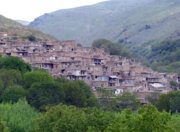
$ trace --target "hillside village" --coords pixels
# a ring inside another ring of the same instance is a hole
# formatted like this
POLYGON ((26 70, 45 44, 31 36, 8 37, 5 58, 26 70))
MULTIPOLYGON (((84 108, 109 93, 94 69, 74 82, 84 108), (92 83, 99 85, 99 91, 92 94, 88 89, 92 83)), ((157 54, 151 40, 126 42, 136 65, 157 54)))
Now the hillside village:
MULTIPOLYGON (((113 93, 117 95, 122 92, 129 91, 137 95, 140 100, 145 103, 145 97, 149 94, 156 91, 161 93, 165 93, 169 92, 173 90, 170 85, 170 81, 174 80, 178 82, 178 77, 176 74, 164 73, 160 73, 156 72, 149 68, 144 66, 140 63, 132 59, 114 55, 113 56, 108 53, 104 52, 104 50, 90 47, 82 47, 77 44, 76 41, 71 40, 63 41, 48 41, 34 42, 18 40, 12 40, 0 39, 0 53, 4 56, 16 56, 29 63, 33 66, 45 69, 55 77, 64 77, 71 80, 82 80, 87 83, 91 87, 93 92, 98 96, 96 89, 102 87, 111 89, 113 93)), ((3 34, 1 36, 3 37, 8 36, 3 34)))

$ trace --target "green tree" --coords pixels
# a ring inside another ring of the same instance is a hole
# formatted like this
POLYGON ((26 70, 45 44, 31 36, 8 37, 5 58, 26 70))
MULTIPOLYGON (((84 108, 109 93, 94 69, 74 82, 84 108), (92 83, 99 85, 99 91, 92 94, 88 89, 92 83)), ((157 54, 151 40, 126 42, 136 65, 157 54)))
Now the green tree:
POLYGON ((105 49, 104 50, 112 55, 119 55, 125 57, 130 57, 130 52, 123 46, 119 44, 111 42, 111 41, 104 39, 97 39, 99 40, 95 40, 92 45, 92 47, 101 48, 105 49))
POLYGON ((30 104, 36 108, 40 109, 40 106, 42 106, 50 104, 56 104, 64 102, 64 100, 65 96, 63 86, 58 83, 46 80, 48 81, 44 82, 39 83, 41 82, 33 83, 32 85, 29 89, 28 96, 28 100, 30 104))
POLYGON ((11 57, 6 57, 2 59, 2 68, 7 69, 13 69, 18 70, 23 73, 28 72, 26 71, 31 71, 31 67, 30 64, 26 63, 25 62, 21 60, 17 57, 9 56, 11 57))
POLYGON ((73 81, 75 82, 64 83, 63 86, 65 89, 65 95, 66 95, 65 99, 66 103, 70 105, 74 105, 80 107, 93 106, 97 106, 99 105, 97 100, 91 91, 90 92, 90 87, 88 85, 81 81, 73 81))
POLYGON ((47 82, 52 82, 54 80, 52 76, 47 72, 34 71, 32 72, 28 72, 24 74, 24 86, 26 89, 30 88, 33 83, 40 82, 38 83, 49 81, 47 82))
MULTIPOLYGON (((6 123, 4 124, 9 128, 10 132, 32 132, 34 127, 37 125, 34 121, 35 119, 40 118, 42 114, 38 112, 33 108, 29 105, 25 99, 20 99, 18 102, 13 104, 9 103, 1 103, 0 106, 0 116, 2 121, 6 123)), ((0 132, 2 132, 1 130, 0 132)))
POLYGON ((159 43, 152 45, 152 47, 149 53, 147 54, 146 55, 147 59, 150 63, 152 68, 161 72, 172 72, 180 74, 180 39, 176 39, 178 40, 169 40, 163 41, 159 43))
POLYGON ((5 90, 2 94, 1 96, 1 100, 4 102, 10 102, 15 103, 16 102, 21 98, 26 97, 27 92, 20 86, 16 85, 12 86, 11 86, 6 89, 5 90))
POLYGON ((156 108, 156 107, 151 105, 147 105, 144 107, 139 108, 138 113, 139 114, 134 114, 131 110, 127 109, 124 111, 122 113, 120 117, 121 119, 116 120, 107 128, 107 132, 117 132, 115 131, 122 132, 160 132, 172 132, 173 130, 171 126, 169 124, 170 119, 171 121, 171 116, 169 113, 163 112, 159 112, 156 108))
POLYGON ((155 106, 150 105, 146 105, 143 107, 139 108, 138 112, 135 114, 132 110, 128 109, 125 110, 121 113, 117 113, 110 111, 106 111, 102 109, 96 108, 78 108, 74 106, 59 105, 51 107, 48 107, 47 110, 43 116, 37 120, 38 125, 35 129, 36 132, 42 131, 45 132, 64 132, 68 131, 75 132, 172 132, 173 130, 170 124, 171 117, 170 113, 163 112, 159 112, 156 108, 155 106))
POLYGON ((168 123, 171 119, 171 115, 169 113, 163 112, 162 113, 157 110, 155 106, 149 105, 144 106, 146 107, 142 107, 138 110, 138 114, 140 115, 138 119, 136 121, 136 125, 139 126, 135 128, 136 131, 143 132, 150 132, 155 131, 153 132, 166 131, 172 131, 172 130, 168 123))
POLYGON ((160 93, 158 92, 152 92, 154 93, 150 93, 146 98, 146 100, 150 103, 154 105, 156 104, 160 96, 160 93))
POLYGON ((1 86, 0 93, 1 95, 2 93, 7 87, 15 85, 21 85, 22 81, 22 76, 20 72, 16 70, 7 70, 4 69, 0 70, 0 81, 2 85, 0 85, 1 86))
POLYGON ((35 36, 31 35, 26 37, 28 38, 28 40, 33 42, 37 40, 35 36))
POLYGON ((0 132, 9 132, 9 130, 4 124, 1 120, 0 122, 0 132))
POLYGON ((178 85, 177 81, 173 80, 171 81, 170 82, 171 88, 174 88, 172 89, 177 90, 179 87, 179 83, 178 85))
POLYGON ((86 120, 87 124, 86 122, 88 129, 88 131, 91 132, 92 129, 95 132, 104 132, 107 128, 116 118, 116 117, 115 113, 110 111, 106 111, 102 109, 94 108, 85 108, 83 109, 86 114, 86 120))
POLYGON ((36 132, 85 132, 86 130, 85 113, 81 110, 78 108, 74 106, 59 105, 52 107, 48 109, 47 110, 47 111, 42 118, 39 119, 38 122, 39 125, 35 129, 36 132))
POLYGON ((103 106, 105 108, 110 108, 110 110, 112 106, 112 102, 111 101, 113 96, 114 96, 111 89, 102 87, 100 88, 95 89, 97 90, 98 97, 102 98, 101 99, 100 102, 101 100, 101 106, 103 106))
POLYGON ((34 129, 38 132, 40 131, 47 132, 65 132, 69 131, 74 132, 103 132, 114 119, 115 116, 113 112, 108 112, 101 109, 95 108, 85 108, 81 109, 77 107, 73 106, 59 105, 55 106, 54 106, 47 109, 47 111, 42 118, 41 117, 38 121, 39 126, 34 129))
POLYGON ((126 92, 122 93, 122 94, 115 97, 112 101, 112 109, 116 111, 120 111, 124 109, 129 108, 133 110, 137 110, 140 105, 140 101, 138 100, 136 96, 129 92, 126 92))
POLYGON ((174 91, 166 94, 162 94, 159 99, 156 105, 159 110, 162 111, 164 110, 169 112, 170 111, 174 113, 175 112, 179 112, 180 110, 180 102, 179 104, 180 100, 180 91, 174 91))

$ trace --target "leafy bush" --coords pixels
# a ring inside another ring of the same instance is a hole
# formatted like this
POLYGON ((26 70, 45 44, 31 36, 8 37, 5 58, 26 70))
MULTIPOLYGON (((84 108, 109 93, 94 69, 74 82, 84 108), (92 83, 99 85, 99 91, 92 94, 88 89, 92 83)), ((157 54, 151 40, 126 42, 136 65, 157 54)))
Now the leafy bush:
POLYGON ((122 93, 122 94, 115 97, 112 101, 112 109, 116 111, 120 111, 124 109, 129 108, 133 110, 137 110, 138 109, 140 105, 140 101, 138 100, 136 96, 131 93, 127 92, 126 92, 122 93))
POLYGON ((176 39, 178 40, 167 40, 153 45, 151 49, 151 51, 149 55, 147 55, 147 59, 149 60, 151 65, 153 69, 163 72, 174 72, 180 74, 180 67, 179 69, 180 63, 180 39, 176 39))
POLYGON ((94 47, 99 48, 103 48, 104 50, 112 55, 119 55, 125 57, 130 57, 130 53, 126 48, 119 44, 111 42, 111 41, 104 39, 97 39, 99 40, 95 40, 92 45, 94 47))
POLYGON ((169 113, 163 112, 158 112, 158 111, 155 106, 149 105, 144 106, 146 107, 139 108, 138 113, 136 114, 131 111, 132 110, 127 109, 121 113, 122 114, 109 111, 105 111, 101 109, 95 108, 85 108, 81 109, 74 106, 58 105, 47 109, 47 111, 43 116, 43 117, 38 120, 37 121, 38 125, 35 129, 36 132, 42 131, 45 132, 55 132, 53 131, 64 132, 68 131, 75 132, 129 132, 164 132, 169 131, 169 132, 173 130, 169 122, 171 120, 171 116, 169 113))
POLYGON ((171 119, 170 123, 175 130, 175 132, 180 132, 180 114, 173 114, 172 117, 172 121, 171 119))
POLYGON ((53 82, 46 80, 46 82, 40 82, 42 83, 36 82, 38 83, 33 83, 31 87, 29 88, 28 99, 29 103, 36 108, 40 108, 40 106, 42 106, 50 104, 54 104, 63 103, 64 101, 65 96, 63 87, 59 83, 53 82))
POLYGON ((169 112, 170 110, 173 114, 175 112, 179 112, 180 110, 180 102, 179 104, 180 100, 180 91, 174 91, 166 94, 162 94, 159 99, 157 103, 156 104, 157 108, 161 111, 165 110, 165 111, 169 112))
POLYGON ((83 111, 76 107, 72 106, 71 106, 60 105, 53 107, 49 109, 48 110, 43 117, 38 120, 38 127, 36 127, 35 131, 38 132, 69 132, 67 131, 76 132, 82 132, 86 130, 85 121, 85 115, 83 111))
POLYGON ((94 108, 89 108, 81 109, 74 106, 59 105, 57 106, 56 106, 49 108, 43 117, 38 120, 38 122, 39 126, 34 129, 38 132, 40 131, 47 132, 51 132, 55 131, 60 132, 64 132, 68 131, 75 132, 84 132, 88 131, 91 132, 92 130, 95 131, 104 131, 114 118, 112 117, 113 113, 111 112, 106 112, 100 109, 94 108))
POLYGON ((21 73, 17 70, 9 70, 4 69, 0 70, 0 81, 2 84, 2 89, 0 89, 1 95, 2 93, 7 87, 15 85, 21 85, 22 83, 22 77, 21 73))
POLYGON ((22 73, 24 73, 28 71, 31 71, 31 65, 27 63, 26 63, 22 60, 21 60, 17 57, 9 56, 11 57, 6 57, 2 58, 2 65, 1 63, 2 67, 2 68, 7 69, 14 69, 20 71, 22 73))
POLYGON ((27 35, 28 40, 33 42, 36 41, 36 37, 32 35, 28 36, 27 35))
POLYGON ((11 86, 6 89, 2 94, 1 96, 1 100, 4 102, 10 102, 15 103, 16 102, 21 98, 26 97, 27 92, 20 86, 16 85, 12 86, 11 86))
POLYGON ((160 96, 160 93, 158 92, 152 92, 154 93, 149 93, 151 94, 147 95, 145 99, 150 103, 154 105, 156 104, 160 96))
POLYGON ((4 124, 1 120, 0 122, 0 132, 9 132, 9 130, 4 124))
POLYGON ((24 75, 24 86, 26 89, 30 88, 32 84, 37 82, 41 83, 42 81, 42 83, 47 81, 51 81, 52 82, 54 80, 52 76, 47 72, 34 71, 32 72, 26 72, 24 75))
POLYGON ((39 113, 33 108, 29 105, 28 104, 25 99, 21 99, 16 103, 15 104, 5 103, 0 104, 0 112, 1 120, 5 122, 7 127, 8 127, 11 132, 32 132, 34 127, 37 125, 34 121, 36 118, 40 118, 41 116, 41 114, 39 113))
POLYGON ((66 104, 70 105, 74 105, 79 107, 83 107, 90 106, 90 107, 95 106, 99 106, 99 104, 96 98, 90 90, 90 87, 88 85, 81 81, 76 81, 72 82, 70 81, 67 83, 63 83, 63 85, 65 92, 65 100, 66 104))

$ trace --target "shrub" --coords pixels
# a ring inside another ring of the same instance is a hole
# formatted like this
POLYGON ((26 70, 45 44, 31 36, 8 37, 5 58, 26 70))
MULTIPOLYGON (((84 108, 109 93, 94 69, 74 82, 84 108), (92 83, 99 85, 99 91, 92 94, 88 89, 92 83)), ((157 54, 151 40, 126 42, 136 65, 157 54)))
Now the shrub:
POLYGON ((2 121, 6 122, 6 126, 10 129, 11 132, 32 132, 32 129, 37 125, 34 121, 34 119, 41 117, 41 114, 39 113, 33 108, 29 105, 28 104, 25 99, 21 99, 16 103, 15 104, 5 103, 0 104, 0 114, 2 121))
POLYGON ((6 57, 2 58, 2 68, 7 69, 14 69, 20 71, 22 73, 24 73, 28 71, 31 71, 31 65, 27 63, 26 63, 22 60, 21 60, 17 57, 9 56, 11 57, 6 57))
POLYGON ((11 86, 6 89, 1 96, 1 100, 4 102, 10 102, 15 103, 16 102, 21 98, 26 97, 27 92, 20 86, 16 85, 12 86, 11 86))
POLYGON ((54 80, 52 76, 47 72, 34 71, 32 72, 28 72, 24 74, 24 86, 26 89, 30 88, 33 83, 40 82, 38 83, 49 81, 53 81, 54 80))
POLYGON ((40 106, 42 106, 50 104, 54 104, 63 103, 64 101, 65 96, 63 86, 55 82, 53 82, 46 80, 48 81, 40 83, 36 82, 38 83, 33 83, 31 87, 30 89, 29 87, 28 99, 29 103, 36 108, 40 109, 40 106))
POLYGON ((1 95, 2 93, 7 87, 15 85, 21 85, 22 83, 22 76, 20 72, 16 70, 11 70, 13 69, 9 70, 4 69, 0 70, 0 82, 2 83, 1 88, 2 88, 0 92, 1 95))

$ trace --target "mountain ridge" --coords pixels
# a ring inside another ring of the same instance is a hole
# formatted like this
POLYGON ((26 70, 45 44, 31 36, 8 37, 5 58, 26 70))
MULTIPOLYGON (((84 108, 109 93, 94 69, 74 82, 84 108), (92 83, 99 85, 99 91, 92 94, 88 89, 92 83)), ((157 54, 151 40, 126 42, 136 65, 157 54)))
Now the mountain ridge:
POLYGON ((115 18, 117 12, 122 14, 122 13, 134 8, 138 7, 143 4, 154 0, 150 0, 147 2, 147 0, 141 0, 137 2, 134 2, 134 0, 128 0, 125 2, 118 0, 110 0, 112 1, 107 1, 96 4, 92 6, 85 6, 76 8, 61 10, 56 11, 39 17, 34 21, 30 23, 30 26, 34 27, 46 33, 48 32, 50 34, 54 36, 59 39, 72 39, 76 40, 80 42, 86 46, 90 46, 90 45, 94 39, 103 38, 103 37, 113 40, 109 37, 106 36, 112 36, 108 29, 104 28, 110 23, 111 23, 111 18, 113 18, 115 22, 114 16, 115 18), (107 22, 102 24, 102 20, 107 22), (98 28, 99 28, 100 31, 94 30, 98 28), (105 32, 102 35, 101 32, 105 32))
POLYGON ((32 35, 41 40, 56 40, 55 38, 47 34, 41 32, 36 29, 35 29, 31 27, 25 26, 15 21, 5 17, 1 15, 0 16, 0 32, 5 32, 3 33, 11 34, 13 36, 18 36, 22 38, 22 37, 26 37, 32 35))
POLYGON ((61 40, 70 39, 76 40, 85 46, 91 46, 93 40, 101 38, 105 38, 115 42, 121 43, 125 45, 130 48, 141 46, 145 46, 147 48, 151 45, 160 41, 167 39, 172 36, 176 37, 175 32, 180 29, 180 2, 177 0, 168 1, 170 0, 139 0, 141 1, 129 0, 124 1, 122 0, 110 0, 93 5, 89 6, 85 6, 76 8, 61 10, 56 11, 48 14, 43 15, 39 17, 29 24, 33 27, 43 32, 48 33, 52 35, 61 40))

